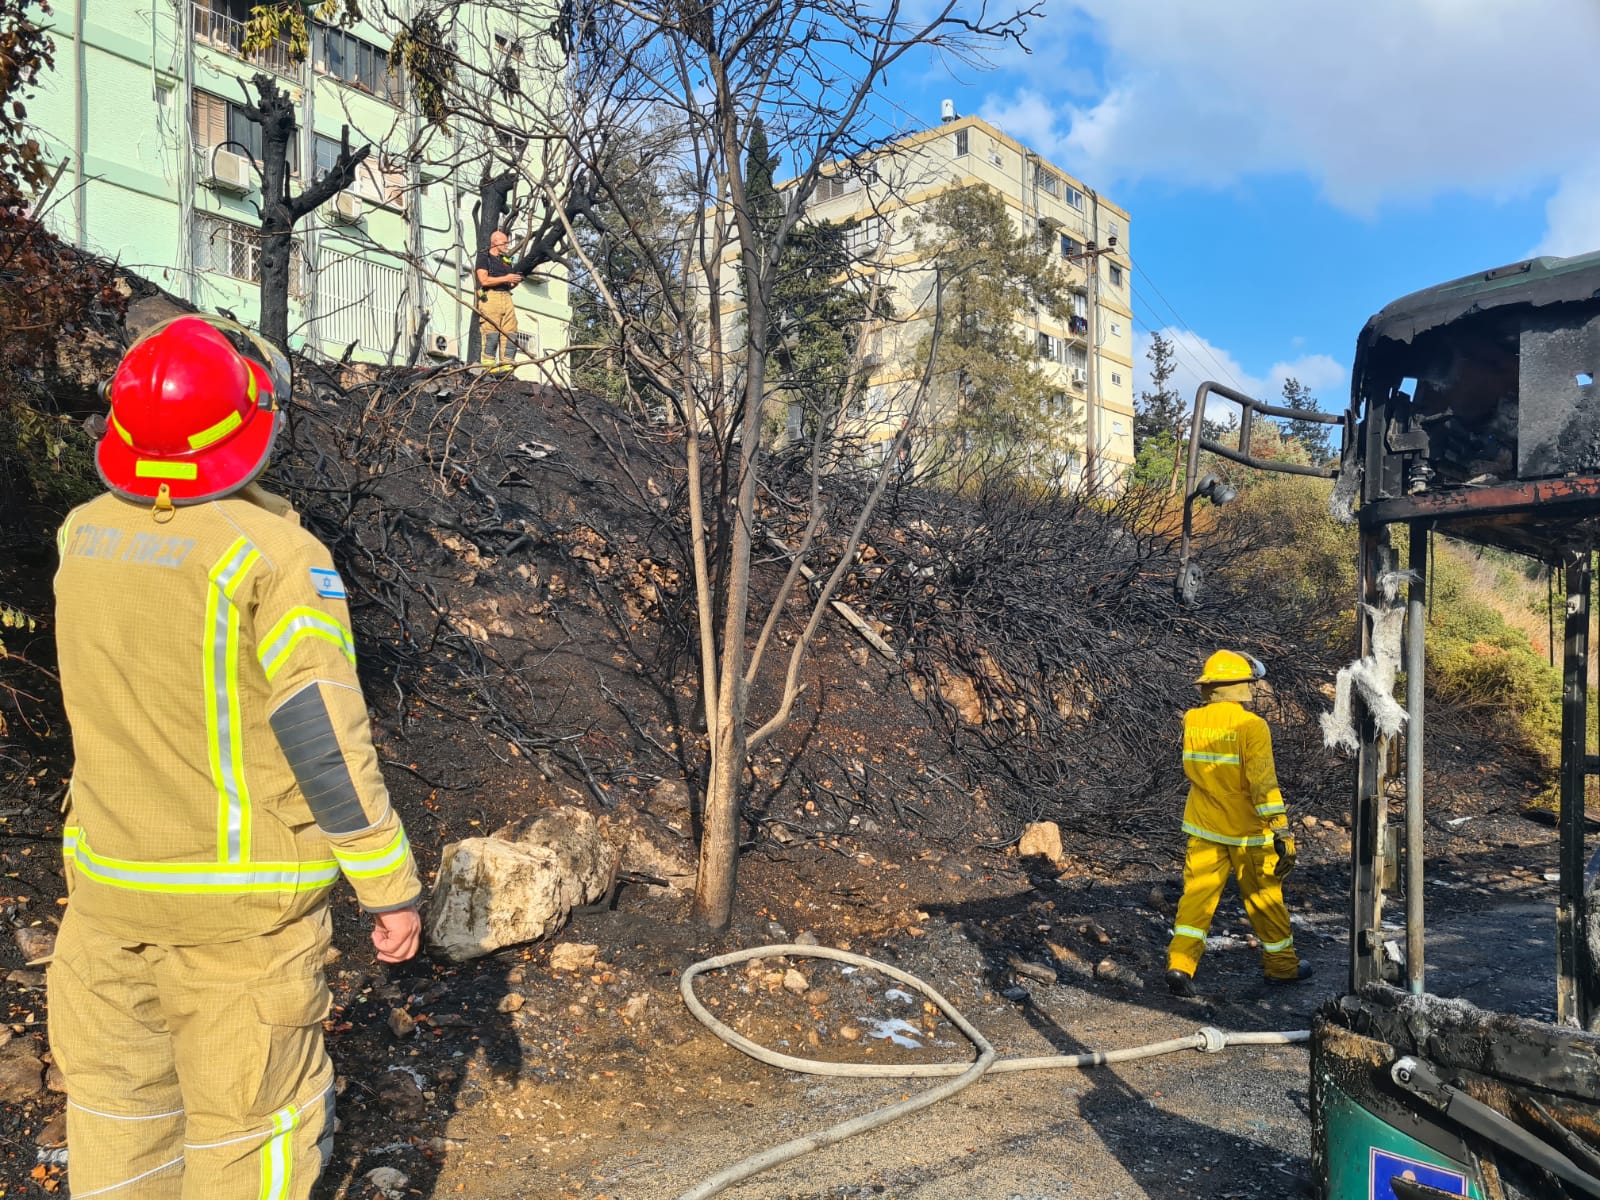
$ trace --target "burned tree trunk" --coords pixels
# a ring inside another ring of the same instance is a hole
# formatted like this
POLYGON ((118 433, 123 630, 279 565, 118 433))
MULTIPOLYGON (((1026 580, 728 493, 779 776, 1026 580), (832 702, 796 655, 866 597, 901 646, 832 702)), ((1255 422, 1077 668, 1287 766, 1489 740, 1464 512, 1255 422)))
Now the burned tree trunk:
POLYGON ((252 77, 255 99, 247 95, 241 112, 262 131, 261 171, 262 176, 259 326, 264 337, 287 349, 289 288, 291 279, 294 229, 300 219, 353 183, 356 170, 371 152, 370 144, 351 151, 348 125, 341 130, 341 150, 331 169, 298 194, 289 194, 288 152, 298 130, 293 98, 269 76, 260 72, 252 77))

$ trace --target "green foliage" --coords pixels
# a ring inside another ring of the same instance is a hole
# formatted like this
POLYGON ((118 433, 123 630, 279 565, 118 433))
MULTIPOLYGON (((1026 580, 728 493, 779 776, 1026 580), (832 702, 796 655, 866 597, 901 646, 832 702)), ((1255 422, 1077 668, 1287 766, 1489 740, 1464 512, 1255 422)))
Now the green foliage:
POLYGON ((296 0, 276 0, 276 2, 253 6, 245 23, 241 48, 247 54, 264 53, 280 40, 286 43, 290 59, 297 63, 304 61, 310 50, 310 18, 345 28, 353 25, 362 18, 358 0, 315 0, 303 4, 296 0))
POLYGON ((449 96, 457 78, 455 53, 448 48, 443 30, 435 13, 424 12, 413 19, 394 39, 388 60, 389 72, 404 79, 408 90, 425 120, 441 131, 445 130, 452 108, 449 96))
POLYGON ((1216 518, 1217 522, 1240 527, 1259 550, 1235 569, 1235 584, 1270 605, 1292 614, 1303 639, 1343 655, 1354 645, 1357 541, 1355 528, 1335 521, 1328 513, 1329 481, 1309 477, 1248 472, 1253 481, 1216 518))
MULTIPOLYGON (((1301 446, 1309 463, 1325 463, 1333 454, 1330 438, 1332 426, 1312 421, 1288 420, 1281 423, 1285 439, 1291 439, 1301 446)), ((1319 402, 1310 390, 1293 377, 1287 377, 1283 384, 1282 393, 1285 406, 1299 411, 1320 412, 1319 402)))
POLYGON ((881 293, 874 302, 862 262, 847 247, 850 226, 820 223, 797 225, 784 244, 773 292, 768 333, 771 380, 788 391, 803 407, 803 424, 808 434, 818 420, 828 420, 860 381, 851 378, 851 365, 864 321, 891 316, 892 308, 881 293))
POLYGON ((1149 441, 1163 439, 1168 446, 1181 442, 1187 423, 1184 403, 1171 381, 1176 371, 1176 351, 1173 343, 1158 331, 1153 333, 1147 355, 1151 369, 1150 380, 1151 388, 1142 390, 1136 404, 1133 431, 1135 455, 1140 455, 1149 441))
POLYGON ((1501 737, 1553 766, 1558 756, 1560 675, 1533 647, 1525 634, 1507 623, 1493 593, 1486 597, 1474 586, 1471 575, 1456 551, 1443 541, 1436 543, 1432 576, 1432 615, 1428 626, 1429 692, 1438 702, 1477 713, 1494 722, 1501 737))
POLYGON ((1178 442, 1171 431, 1150 434, 1145 438, 1127 475, 1129 485, 1155 492, 1167 492, 1177 466, 1180 470, 1181 456, 1187 452, 1187 444, 1178 442))
POLYGON ((1034 311, 1064 322, 1070 314, 1069 280, 1047 245, 1015 227, 1003 196, 980 184, 948 191, 927 205, 919 222, 918 249, 931 258, 943 282, 944 329, 935 365, 935 420, 954 451, 1004 457, 1027 469, 1030 458, 1042 467, 1067 445, 1069 430, 1060 384, 1042 368, 1022 324, 1034 311))

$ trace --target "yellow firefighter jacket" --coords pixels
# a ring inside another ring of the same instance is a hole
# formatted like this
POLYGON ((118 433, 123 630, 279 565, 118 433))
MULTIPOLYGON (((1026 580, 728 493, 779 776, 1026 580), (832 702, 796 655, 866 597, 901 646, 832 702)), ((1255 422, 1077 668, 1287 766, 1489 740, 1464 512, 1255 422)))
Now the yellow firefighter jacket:
POLYGON ((1184 718, 1183 760, 1185 773, 1191 783, 1182 826, 1187 834, 1217 843, 1240 846, 1264 846, 1272 843, 1272 831, 1287 826, 1286 808, 1277 782, 1269 727, 1263 719, 1233 702, 1219 701, 1188 710, 1184 718))
POLYGON ((406 837, 380 773, 357 675, 344 588, 325 548, 300 525, 290 505, 252 486, 226 498, 180 508, 158 523, 150 507, 106 494, 72 511, 59 533, 60 566, 55 580, 60 676, 76 754, 64 848, 71 905, 80 916, 119 938, 155 944, 201 944, 245 939, 281 927, 315 909, 342 871, 372 913, 408 907, 420 898, 420 882, 406 837))

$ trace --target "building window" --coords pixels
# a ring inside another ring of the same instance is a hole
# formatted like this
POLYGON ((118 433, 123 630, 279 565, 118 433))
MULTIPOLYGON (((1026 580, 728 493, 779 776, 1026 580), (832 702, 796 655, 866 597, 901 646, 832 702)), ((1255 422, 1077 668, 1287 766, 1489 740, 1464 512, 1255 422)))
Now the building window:
POLYGON ((816 195, 819 202, 825 202, 838 199, 856 190, 856 180, 840 172, 819 178, 816 190, 816 195))
MULTIPOLYGON (((398 206, 407 185, 407 174, 402 170, 386 166, 378 155, 369 155, 357 168, 349 189, 368 201, 393 207, 398 206)), ((341 149, 341 141, 319 134, 312 134, 313 180, 320 179, 333 169, 341 149)))
POLYGON ((1114 286, 1120 287, 1123 283, 1123 270, 1121 266, 1114 263, 1109 266, 1109 273, 1110 283, 1114 286))
MULTIPOLYGON (((195 223, 196 263, 199 268, 251 283, 260 283, 261 253, 261 235, 257 230, 241 223, 209 216, 198 216, 195 223)), ((296 299, 304 298, 306 275, 303 247, 298 239, 292 239, 289 272, 289 294, 296 299)))
POLYGON ((1120 322, 1110 322, 1110 332, 1112 336, 1120 336, 1121 332, 1120 322))
POLYGON ((506 31, 494 34, 494 40, 497 52, 503 56, 507 56, 514 60, 519 62, 523 61, 524 53, 522 42, 506 31))
POLYGON ((316 25, 312 35, 316 70, 393 104, 401 103, 401 89, 399 77, 389 73, 387 52, 340 29, 316 25))
POLYGON ((954 133, 955 156, 966 156, 970 149, 970 129, 961 129, 954 133))
POLYGON ((1035 180, 1036 186, 1050 196, 1059 196, 1060 182, 1057 176, 1043 167, 1036 168, 1035 180))
POLYGON ((843 242, 846 252, 853 257, 860 258, 868 257, 877 251, 883 235, 883 222, 881 218, 871 217, 846 226, 843 232, 843 242))
MULTIPOLYGON (((1122 382, 1122 377, 1120 373, 1116 372, 1112 372, 1110 377, 1112 385, 1120 385, 1122 382)), ((1120 426, 1117 431, 1120 432, 1120 426)))
POLYGON ((1060 238, 1060 251, 1063 258, 1069 258, 1080 253, 1083 248, 1080 242, 1068 235, 1062 234, 1060 238))
POLYGON ((1107 230, 1109 239, 1114 240, 1120 238, 1120 224, 1115 220, 1109 220, 1107 230))
POLYGON ((1084 206, 1084 198, 1082 193, 1077 189, 1069 185, 1065 189, 1064 200, 1071 207, 1081 211, 1084 206))
MULTIPOLYGON (((1125 426, 1123 422, 1119 420, 1112 422, 1112 430, 1115 435, 1123 435, 1125 432, 1125 426)), ((1114 382, 1118 381, 1118 377, 1114 375, 1113 380, 1114 382)))
POLYGON ((1067 361, 1069 366, 1079 373, 1087 372, 1088 358, 1087 352, 1082 346, 1070 346, 1067 361))
MULTIPOLYGON (((262 131, 260 125, 249 120, 240 105, 205 92, 195 91, 193 95, 194 142, 205 151, 220 146, 236 154, 247 154, 259 166, 262 161, 262 131)), ((298 137, 291 137, 287 149, 288 173, 298 177, 298 137)))

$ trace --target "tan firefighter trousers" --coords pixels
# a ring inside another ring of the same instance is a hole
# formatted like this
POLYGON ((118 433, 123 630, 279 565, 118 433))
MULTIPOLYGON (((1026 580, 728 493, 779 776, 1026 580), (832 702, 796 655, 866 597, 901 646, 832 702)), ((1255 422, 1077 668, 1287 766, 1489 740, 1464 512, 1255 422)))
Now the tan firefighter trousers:
POLYGON ((481 340, 480 362, 484 365, 513 362, 515 358, 515 344, 512 337, 518 330, 518 318, 512 293, 508 290, 485 290, 479 305, 479 325, 481 340))
POLYGON ((69 1185, 74 1200, 103 1195, 119 1200, 305 1200, 331 1152, 333 1120, 332 1066, 323 1046, 321 1023, 330 1002, 323 971, 331 930, 326 904, 292 925, 246 941, 195 946, 128 944, 75 919, 69 905, 48 972, 50 1044, 66 1082, 69 1185))

